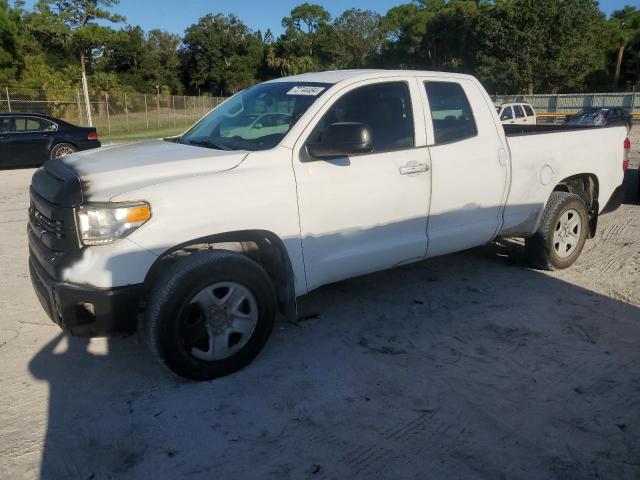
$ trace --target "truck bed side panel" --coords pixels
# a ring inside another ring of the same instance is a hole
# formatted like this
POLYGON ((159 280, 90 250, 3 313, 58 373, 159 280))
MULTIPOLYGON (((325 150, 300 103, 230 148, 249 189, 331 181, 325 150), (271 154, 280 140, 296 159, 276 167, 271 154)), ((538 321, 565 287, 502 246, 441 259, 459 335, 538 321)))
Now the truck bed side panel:
POLYGON ((592 174, 597 178, 599 189, 598 201, 601 211, 614 191, 623 181, 622 161, 623 157, 623 145, 627 132, 623 126, 606 128, 575 130, 547 133, 507 136, 512 162, 512 176, 510 190, 504 212, 504 221, 500 236, 529 236, 535 231, 547 201, 552 191, 563 179, 580 174, 592 174))

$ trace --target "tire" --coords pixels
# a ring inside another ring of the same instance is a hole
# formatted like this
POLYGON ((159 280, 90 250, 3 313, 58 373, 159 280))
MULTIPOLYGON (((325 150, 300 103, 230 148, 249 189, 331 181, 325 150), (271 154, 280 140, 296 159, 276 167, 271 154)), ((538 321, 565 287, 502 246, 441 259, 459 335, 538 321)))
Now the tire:
POLYGON ((262 267, 248 257, 231 252, 221 250, 196 253, 182 258, 171 265, 152 287, 144 320, 144 335, 153 355, 174 373, 182 377, 193 380, 210 380, 231 374, 247 365, 257 356, 270 336, 274 324, 276 311, 276 297, 272 282, 262 267), (242 322, 244 333, 232 332, 238 321, 242 322), (230 298, 222 312, 220 306, 226 297, 230 298), (244 297, 240 303, 231 296, 244 297), (215 297, 214 304, 206 305, 215 297))
POLYGON ((50 158, 51 160, 73 153, 77 151, 76 147, 68 143, 59 143, 54 146, 51 151, 50 158))
POLYGON ((533 236, 525 240, 525 248, 529 261, 534 267, 546 270, 558 270, 567 268, 573 264, 579 256, 584 246, 588 234, 589 222, 587 208, 582 198, 575 194, 564 192, 552 192, 537 230, 533 236))

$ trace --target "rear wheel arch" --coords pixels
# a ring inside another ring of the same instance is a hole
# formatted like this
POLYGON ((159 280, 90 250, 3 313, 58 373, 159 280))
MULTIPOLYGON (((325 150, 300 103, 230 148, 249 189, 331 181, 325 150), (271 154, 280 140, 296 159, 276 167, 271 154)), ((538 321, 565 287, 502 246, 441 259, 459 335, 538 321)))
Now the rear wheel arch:
POLYGON ((597 176, 592 173, 580 173, 566 178, 562 180, 554 187, 553 192, 563 192, 576 194, 581 197, 587 207, 589 222, 588 238, 593 238, 596 234, 599 212, 599 184, 597 176))
POLYGON ((147 292, 151 289, 156 281, 168 267, 181 258, 197 252, 211 250, 224 250, 242 254, 257 262, 266 272, 271 280, 275 289, 277 297, 278 309, 287 319, 295 320, 296 314, 296 300, 293 268, 284 243, 281 238, 272 232, 265 230, 242 230, 211 235, 194 239, 175 246, 164 252, 153 264, 147 273, 144 283, 147 292))

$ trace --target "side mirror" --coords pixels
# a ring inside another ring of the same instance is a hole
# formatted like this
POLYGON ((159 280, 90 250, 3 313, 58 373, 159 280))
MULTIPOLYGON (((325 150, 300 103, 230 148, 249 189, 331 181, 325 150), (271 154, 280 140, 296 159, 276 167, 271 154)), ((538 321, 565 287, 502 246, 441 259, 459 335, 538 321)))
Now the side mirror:
POLYGON ((329 125, 325 130, 319 143, 313 143, 307 144, 307 150, 310 155, 318 158, 347 156, 373 152, 373 148, 371 128, 366 124, 355 122, 342 122, 329 125))

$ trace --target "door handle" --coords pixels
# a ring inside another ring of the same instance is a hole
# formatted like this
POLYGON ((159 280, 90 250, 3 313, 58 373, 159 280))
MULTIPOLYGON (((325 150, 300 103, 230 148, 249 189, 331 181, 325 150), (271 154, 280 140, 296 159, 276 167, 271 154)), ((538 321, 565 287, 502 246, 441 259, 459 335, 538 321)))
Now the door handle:
POLYGON ((425 172, 429 170, 429 165, 425 163, 426 164, 419 164, 409 163, 399 168, 400 174, 405 175, 416 173, 425 172))

